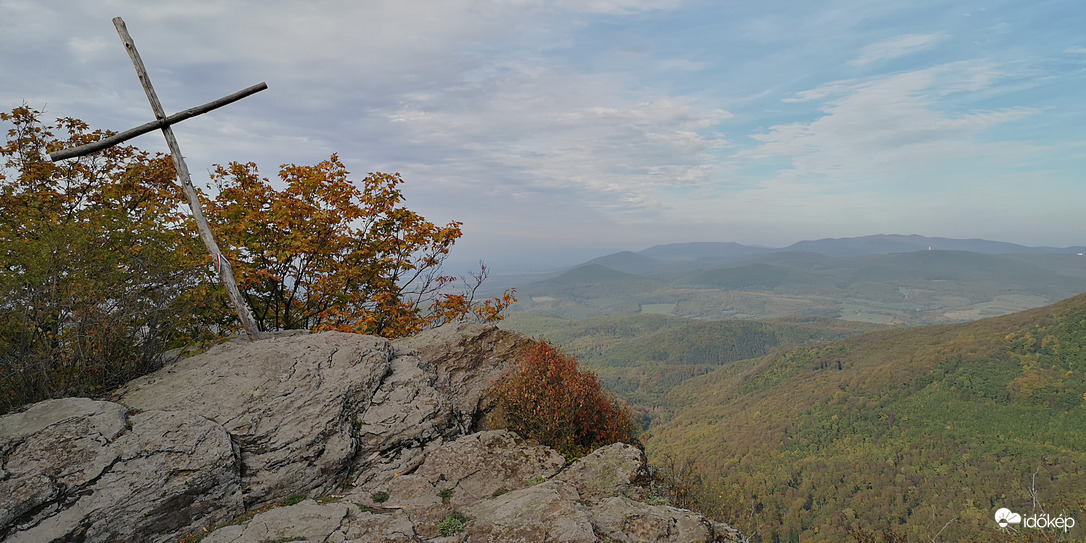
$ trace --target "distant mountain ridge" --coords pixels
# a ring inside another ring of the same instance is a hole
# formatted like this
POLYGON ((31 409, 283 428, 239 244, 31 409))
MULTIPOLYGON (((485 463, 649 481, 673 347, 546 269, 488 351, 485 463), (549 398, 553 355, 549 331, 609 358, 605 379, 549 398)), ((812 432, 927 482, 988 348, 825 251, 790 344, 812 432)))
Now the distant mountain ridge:
POLYGON ((745 246, 737 243, 696 242, 654 246, 639 252, 625 251, 602 256, 545 279, 515 285, 522 298, 514 310, 570 318, 644 312, 707 319, 755 319, 785 317, 824 316, 884 324, 926 324, 968 321, 1037 307, 1086 291, 1086 247, 1032 247, 990 240, 937 238, 914 235, 879 235, 862 237, 802 241, 781 249, 745 246))
POLYGON ((745 258, 783 250, 764 247, 748 246, 733 242, 690 242, 654 246, 636 253, 643 256, 663 260, 713 261, 720 262, 745 258))
POLYGON ((732 242, 698 242, 657 245, 635 253, 653 259, 716 262, 724 262, 772 253, 802 251, 830 256, 847 257, 919 251, 927 249, 965 251, 989 254, 1076 254, 1086 251, 1086 245, 1061 248, 1042 246, 1027 246, 1006 242, 978 239, 961 239, 938 237, 929 237, 917 235, 878 234, 848 238, 828 238, 800 241, 789 246, 781 248, 750 246, 732 242))

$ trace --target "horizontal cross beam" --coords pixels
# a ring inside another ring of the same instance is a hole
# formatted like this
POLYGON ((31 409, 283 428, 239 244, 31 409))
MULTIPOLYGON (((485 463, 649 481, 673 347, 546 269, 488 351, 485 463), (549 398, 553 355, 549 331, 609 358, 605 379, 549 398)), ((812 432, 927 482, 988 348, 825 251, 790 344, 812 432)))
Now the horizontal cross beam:
POLYGON ((261 83, 203 105, 194 107, 169 116, 163 119, 157 119, 139 126, 101 139, 87 144, 50 153, 50 157, 54 162, 85 155, 120 143, 157 129, 161 129, 195 116, 217 109, 268 88, 265 82, 261 83))

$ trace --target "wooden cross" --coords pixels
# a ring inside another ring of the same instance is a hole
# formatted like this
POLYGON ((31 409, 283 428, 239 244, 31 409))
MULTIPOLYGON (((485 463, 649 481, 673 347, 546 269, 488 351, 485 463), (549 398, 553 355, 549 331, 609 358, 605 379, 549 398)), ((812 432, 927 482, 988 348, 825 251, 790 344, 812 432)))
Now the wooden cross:
POLYGON ((116 16, 113 22, 121 39, 129 54, 156 117, 154 121, 86 145, 51 153, 50 158, 55 161, 84 155, 107 148, 158 128, 162 131, 168 144, 178 177, 181 182, 200 236, 215 262, 221 280, 226 288, 229 300, 237 314, 250 340, 260 339, 267 336, 259 331, 246 303, 239 292, 230 264, 222 255, 205 218, 197 193, 192 184, 189 173, 170 125, 226 105, 267 88, 266 84, 262 83, 220 99, 167 117, 152 86, 143 63, 122 19, 116 16))

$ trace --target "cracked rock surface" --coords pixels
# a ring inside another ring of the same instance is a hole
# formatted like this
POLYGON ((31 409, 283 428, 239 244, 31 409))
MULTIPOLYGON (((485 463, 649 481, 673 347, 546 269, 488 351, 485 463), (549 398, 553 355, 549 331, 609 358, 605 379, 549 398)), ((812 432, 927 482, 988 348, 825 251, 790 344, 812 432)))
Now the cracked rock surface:
POLYGON ((688 510, 643 503, 646 490, 639 485, 646 468, 641 450, 621 443, 605 447, 567 467, 562 457, 549 448, 527 442, 506 431, 486 431, 468 435, 434 449, 412 473, 396 476, 385 486, 355 489, 348 494, 332 498, 335 503, 317 503, 312 500, 262 513, 245 523, 216 530, 205 539, 205 543, 258 543, 266 541, 361 542, 383 543, 404 542, 469 542, 522 543, 567 542, 655 542, 698 543, 746 541, 738 532, 724 524, 711 521, 688 510), (439 524, 456 511, 467 519, 459 533, 442 537, 439 524), (379 492, 387 492, 387 499, 377 503, 371 498, 379 492))
POLYGON ((202 354, 178 362, 126 385, 116 396, 116 402, 137 409, 189 410, 221 424, 237 441, 244 467, 242 485, 246 508, 282 499, 292 493, 330 493, 348 472, 359 444, 351 426, 358 414, 365 410, 377 388, 390 373, 393 352, 388 340, 369 336, 331 332, 271 339, 258 342, 232 342, 219 345, 202 354))
POLYGON ((23 412, 0 417, 0 540, 8 542, 87 541, 169 541, 169 534, 195 530, 209 523, 229 518, 243 511, 239 486, 240 460, 227 432, 218 424, 192 413, 154 410, 133 414, 119 404, 79 398, 42 401, 23 412))
POLYGON ((208 532, 205 543, 285 541, 356 542, 587 541, 741 541, 738 532, 687 511, 643 503, 644 456, 628 444, 607 446, 568 467, 560 454, 505 431, 487 431, 485 391, 529 340, 522 336, 479 324, 448 325, 401 341, 332 332, 223 344, 129 383, 112 396, 116 403, 77 398, 43 402, 0 418, 0 541, 72 541, 177 541, 181 536, 208 532), (455 535, 443 536, 454 512, 465 520, 455 535), (310 497, 292 506, 275 506, 293 493, 310 497))
POLYGON ((485 391, 500 375, 507 361, 513 359, 528 342, 527 338, 489 326, 464 324, 444 326, 409 338, 390 342, 395 356, 391 362, 392 370, 373 395, 365 411, 357 416, 357 430, 360 442, 352 480, 356 485, 369 486, 387 483, 396 474, 408 473, 417 468, 428 454, 444 443, 485 426, 481 420, 486 407, 485 391))

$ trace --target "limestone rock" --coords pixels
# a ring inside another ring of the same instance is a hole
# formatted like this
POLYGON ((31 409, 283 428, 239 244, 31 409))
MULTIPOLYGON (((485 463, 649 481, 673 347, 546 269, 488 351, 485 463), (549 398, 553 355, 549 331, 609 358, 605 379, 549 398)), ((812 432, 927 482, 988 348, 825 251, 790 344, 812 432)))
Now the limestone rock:
POLYGON ((357 488, 340 500, 358 505, 358 509, 336 505, 318 505, 310 501, 258 515, 246 525, 223 528, 204 540, 210 543, 254 543, 270 540, 289 540, 386 543, 411 541, 472 543, 603 542, 681 542, 704 543, 745 541, 737 531, 687 510, 643 503, 646 491, 641 485, 646 469, 642 452, 624 443, 605 447, 567 467, 556 451, 527 442, 506 431, 487 431, 468 435, 435 448, 412 473, 394 476, 386 487, 357 488), (440 523, 455 511, 468 518, 462 532, 444 538, 439 531, 440 523), (374 503, 372 495, 387 488, 387 502, 374 503))
POLYGON ((203 539, 202 543, 266 543, 270 541, 292 541, 323 543, 407 543, 421 541, 407 515, 399 512, 376 514, 361 510, 355 505, 345 501, 334 503, 318 503, 313 500, 305 500, 292 506, 271 509, 257 514, 250 520, 241 524, 227 526, 214 530, 203 539))
POLYGON ((516 356, 530 341, 522 335, 500 330, 496 327, 474 324, 444 325, 415 336, 395 341, 397 353, 415 353, 420 362, 420 366, 433 376, 433 386, 446 397, 452 399, 452 411, 458 422, 461 435, 468 433, 474 429, 490 429, 478 426, 487 407, 484 392, 500 375, 509 359, 516 356))
POLYGON ((235 543, 277 541, 299 541, 338 542, 345 541, 346 534, 343 529, 350 513, 350 505, 343 503, 320 504, 310 499, 288 507, 274 508, 258 514, 249 522, 242 525, 228 526, 214 531, 203 539, 203 543, 235 543))
MULTIPOLYGON (((601 500, 598 505, 592 508, 594 522, 599 532, 616 543, 639 542, 646 541, 684 543, 702 542, 707 543, 720 540, 714 530, 714 524, 702 516, 687 510, 664 506, 653 506, 632 500, 623 496, 616 496, 601 500)), ((720 536, 729 535, 721 532, 720 536)))
POLYGON ((391 479, 393 473, 404 473, 418 466, 423 456, 444 442, 471 431, 479 417, 483 391, 496 379, 505 362, 519 350, 527 339, 491 326, 464 324, 444 326, 395 343, 378 337, 333 332, 224 344, 132 382, 117 393, 117 401, 136 409, 187 409, 222 424, 238 440, 244 465, 243 488, 247 507, 272 503, 292 493, 323 495, 335 493, 340 485, 355 480, 364 483, 391 479))
POLYGON ((464 511, 471 520, 468 532, 471 541, 522 543, 542 543, 551 541, 576 542, 596 542, 590 511, 582 505, 563 496, 559 484, 552 482, 546 482, 534 486, 515 491, 469 507, 464 511))
MULTIPOLYGON (((527 443, 515 434, 502 430, 476 433, 450 442, 428 454, 422 464, 411 473, 393 478, 385 487, 370 487, 374 492, 387 490, 389 506, 401 509, 408 513, 419 534, 426 537, 437 536, 439 523, 457 508, 528 486, 534 478, 542 479, 555 475, 565 464, 564 458, 552 449, 527 443)), ((370 491, 364 488, 347 497, 367 505, 375 505, 370 498, 370 491)))
POLYGON ((177 534, 192 531, 206 524, 239 514, 243 509, 239 486, 240 461, 227 433, 221 426, 195 414, 183 412, 149 411, 131 415, 122 405, 80 398, 43 401, 22 412, 0 417, 0 539, 11 543, 53 541, 167 541, 177 534))
POLYGON ((438 492, 447 491, 449 496, 445 501, 455 506, 469 504, 509 491, 527 487, 533 478, 548 478, 558 473, 565 465, 565 459, 553 449, 527 443, 514 433, 502 430, 475 433, 449 443, 427 456, 425 462, 413 473, 396 478, 387 486, 391 504, 418 506, 443 503, 438 492))
POLYGON ((187 409, 222 424, 238 442, 244 467, 243 490, 247 508, 279 500, 292 493, 330 494, 349 471, 358 446, 353 427, 391 368, 392 348, 386 339, 352 334, 331 332, 243 343, 239 342, 223 343, 198 356, 187 358, 127 385, 116 398, 118 402, 136 409, 187 409))
POLYGON ((364 543, 396 543, 415 542, 420 540, 408 515, 397 510, 382 514, 375 514, 368 512, 352 514, 345 531, 346 541, 364 543))
POLYGON ((358 418, 360 445, 354 481, 360 488, 384 487, 394 476, 413 472, 427 456, 444 443, 481 428, 480 423, 487 408, 484 392, 500 375, 505 366, 528 342, 527 338, 489 326, 473 324, 445 325, 392 343, 396 356, 391 362, 392 370, 375 394, 367 409, 358 418))
POLYGON ((556 480, 569 484, 576 488, 580 498, 594 503, 603 498, 622 495, 637 500, 646 498, 645 489, 638 485, 647 477, 645 456, 641 450, 628 444, 616 443, 599 449, 581 459, 559 475, 556 480))
POLYGON ((267 341, 226 343, 127 384, 113 396, 119 403, 72 399, 44 402, 0 420, 0 541, 177 541, 179 536, 221 524, 204 539, 206 543, 285 541, 396 543, 408 542, 677 541, 744 541, 738 532, 685 510, 647 504, 645 457, 638 448, 621 444, 604 447, 569 466, 556 451, 526 441, 507 431, 487 431, 485 391, 529 340, 489 325, 449 325, 400 341, 338 333, 281 336, 267 341), (466 519, 459 533, 442 536, 455 514, 466 519), (312 498, 290 506, 271 507, 296 492, 312 498))

